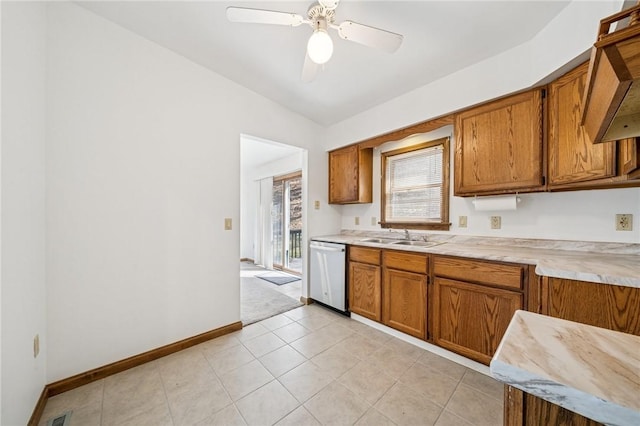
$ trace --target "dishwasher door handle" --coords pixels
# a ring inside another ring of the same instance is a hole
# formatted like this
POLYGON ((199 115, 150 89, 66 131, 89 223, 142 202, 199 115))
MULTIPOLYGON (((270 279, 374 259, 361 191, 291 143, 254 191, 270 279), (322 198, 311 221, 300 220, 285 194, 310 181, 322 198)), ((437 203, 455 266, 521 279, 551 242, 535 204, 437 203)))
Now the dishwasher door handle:
POLYGON ((343 252, 346 250, 343 248, 337 248, 325 247, 321 246, 311 245, 311 247, 313 250, 329 252, 343 252))

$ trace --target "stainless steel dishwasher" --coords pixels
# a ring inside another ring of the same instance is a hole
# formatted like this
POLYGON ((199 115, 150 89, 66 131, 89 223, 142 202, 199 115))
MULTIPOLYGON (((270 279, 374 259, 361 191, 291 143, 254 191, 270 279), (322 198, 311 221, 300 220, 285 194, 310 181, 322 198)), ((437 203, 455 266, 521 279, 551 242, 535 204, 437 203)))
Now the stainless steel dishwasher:
POLYGON ((316 302, 318 302, 344 314, 348 315, 347 306, 346 269, 346 246, 343 244, 332 243, 317 241, 310 241, 310 297, 316 302))

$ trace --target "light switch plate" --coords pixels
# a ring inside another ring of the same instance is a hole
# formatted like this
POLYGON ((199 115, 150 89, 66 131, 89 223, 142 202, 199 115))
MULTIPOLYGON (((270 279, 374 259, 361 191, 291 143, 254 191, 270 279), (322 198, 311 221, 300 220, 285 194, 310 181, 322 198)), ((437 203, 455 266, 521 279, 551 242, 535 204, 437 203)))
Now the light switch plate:
POLYGON ((500 229, 501 227, 501 216, 491 216, 490 221, 491 225, 491 229, 500 229))
POLYGON ((377 221, 376 217, 371 217, 371 224, 372 226, 376 226, 377 225, 377 221))
POLYGON ((314 203, 314 208, 317 210, 321 209, 320 208, 320 202, 319 200, 315 200, 314 203))
POLYGON ((227 230, 232 230, 232 219, 230 218, 225 218, 224 225, 224 229, 227 230))
POLYGON ((459 222, 458 226, 461 228, 466 228, 467 226, 467 216, 459 216, 459 222))
POLYGON ((360 218, 356 216, 355 219, 355 225, 359 225, 360 223, 360 218))

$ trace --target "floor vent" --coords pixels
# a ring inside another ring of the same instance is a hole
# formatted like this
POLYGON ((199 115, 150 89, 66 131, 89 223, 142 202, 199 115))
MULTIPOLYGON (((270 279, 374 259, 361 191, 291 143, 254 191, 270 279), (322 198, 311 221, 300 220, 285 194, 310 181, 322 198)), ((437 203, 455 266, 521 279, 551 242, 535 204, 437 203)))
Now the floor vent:
POLYGON ((47 426, 69 426, 70 422, 70 419, 72 411, 68 411, 58 416, 51 418, 47 421, 47 426))

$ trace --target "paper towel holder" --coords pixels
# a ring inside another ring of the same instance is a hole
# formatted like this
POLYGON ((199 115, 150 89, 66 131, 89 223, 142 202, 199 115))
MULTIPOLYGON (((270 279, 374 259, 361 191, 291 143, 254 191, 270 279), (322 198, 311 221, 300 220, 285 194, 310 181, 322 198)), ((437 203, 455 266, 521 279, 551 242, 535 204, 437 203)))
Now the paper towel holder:
POLYGON ((508 195, 494 196, 479 197, 476 195, 472 201, 476 211, 491 211, 512 210, 516 210, 517 206, 521 201, 521 199, 517 193, 508 195))

